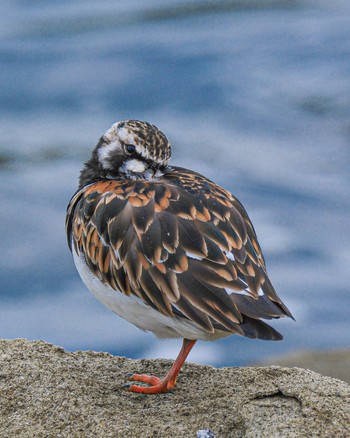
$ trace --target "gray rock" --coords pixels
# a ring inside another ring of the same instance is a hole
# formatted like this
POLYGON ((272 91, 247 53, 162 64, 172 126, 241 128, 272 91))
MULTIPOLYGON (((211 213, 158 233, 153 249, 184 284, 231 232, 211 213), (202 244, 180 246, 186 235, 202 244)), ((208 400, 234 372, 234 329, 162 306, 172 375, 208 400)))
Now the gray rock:
POLYGON ((160 360, 132 360, 103 353, 87 352, 67 353, 61 348, 42 342, 31 342, 24 340, 1 340, 0 345, 0 437, 196 437, 197 431, 208 429, 217 437, 350 437, 350 387, 344 382, 303 369, 274 367, 226 368, 220 369, 192 364, 185 364, 174 393, 149 396, 130 393, 123 388, 127 372, 145 372, 164 376, 172 361, 160 360))

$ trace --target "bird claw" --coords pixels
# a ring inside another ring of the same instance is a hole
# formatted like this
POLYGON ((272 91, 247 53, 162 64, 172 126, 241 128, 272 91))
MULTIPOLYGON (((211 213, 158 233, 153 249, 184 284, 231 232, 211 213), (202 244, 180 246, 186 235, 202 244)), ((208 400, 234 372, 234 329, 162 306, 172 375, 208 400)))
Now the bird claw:
POLYGON ((123 387, 128 389, 131 392, 141 393, 145 394, 149 394, 164 393, 171 392, 172 387, 169 385, 167 380, 162 380, 157 377, 152 375, 140 374, 128 373, 127 377, 129 381, 140 382, 140 384, 125 384, 123 387))
POLYGON ((133 381, 145 383, 149 385, 154 386, 158 385, 162 383, 162 380, 156 376, 143 374, 128 374, 128 380, 133 381))

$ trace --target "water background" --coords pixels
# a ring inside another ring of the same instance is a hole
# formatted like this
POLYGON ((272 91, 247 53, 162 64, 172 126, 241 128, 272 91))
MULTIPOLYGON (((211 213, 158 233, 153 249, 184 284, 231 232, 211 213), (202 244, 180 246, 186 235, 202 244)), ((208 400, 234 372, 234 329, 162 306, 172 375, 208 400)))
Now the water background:
POLYGON ((235 336, 213 343, 199 342, 189 360, 220 366, 251 363, 300 349, 350 347, 350 195, 350 3, 346 1, 275 1, 271 0, 211 1, 97 1, 3 0, 0 7, 0 175, 1 184, 0 336, 4 338, 24 337, 54 342, 69 350, 94 349, 132 357, 175 357, 181 341, 159 341, 115 316, 91 296, 78 277, 65 241, 64 223, 66 206, 77 185, 78 172, 102 133, 117 120, 135 118, 152 122, 165 132, 173 146, 172 163, 199 171, 231 191, 243 202, 253 221, 264 251, 270 276, 279 294, 292 311, 297 321, 277 320, 273 326, 284 334, 285 340, 277 343, 248 340, 235 336))

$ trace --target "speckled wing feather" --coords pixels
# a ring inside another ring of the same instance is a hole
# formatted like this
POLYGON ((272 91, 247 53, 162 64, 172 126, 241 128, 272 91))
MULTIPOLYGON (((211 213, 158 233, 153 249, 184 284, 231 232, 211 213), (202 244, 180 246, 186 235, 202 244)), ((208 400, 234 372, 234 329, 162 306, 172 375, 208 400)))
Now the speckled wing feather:
POLYGON ((255 338, 270 339, 281 339, 281 335, 261 320, 291 315, 276 293, 267 275, 263 256, 250 220, 242 205, 228 192, 197 173, 182 168, 174 168, 158 180, 111 180, 98 182, 85 187, 74 195, 68 207, 66 224, 68 241, 72 251, 84 254, 87 265, 97 278, 120 293, 136 295, 147 304, 167 316, 188 318, 204 330, 211 332, 217 329, 255 338))

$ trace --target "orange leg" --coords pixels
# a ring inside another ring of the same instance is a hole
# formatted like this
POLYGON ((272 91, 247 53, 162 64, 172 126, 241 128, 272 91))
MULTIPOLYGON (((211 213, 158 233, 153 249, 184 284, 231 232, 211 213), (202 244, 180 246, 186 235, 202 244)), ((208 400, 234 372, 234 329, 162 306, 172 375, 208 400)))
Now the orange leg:
POLYGON ((188 355, 196 342, 196 340, 192 340, 184 339, 182 347, 180 352, 177 358, 173 364, 170 370, 164 379, 162 380, 157 377, 141 374, 133 374, 129 376, 129 380, 134 381, 142 382, 151 385, 147 387, 143 386, 136 385, 132 385, 129 387, 129 391, 134 392, 148 394, 165 393, 171 390, 175 387, 177 377, 188 355))

